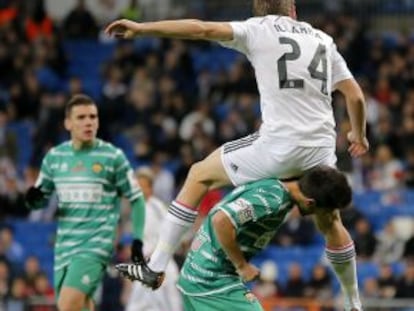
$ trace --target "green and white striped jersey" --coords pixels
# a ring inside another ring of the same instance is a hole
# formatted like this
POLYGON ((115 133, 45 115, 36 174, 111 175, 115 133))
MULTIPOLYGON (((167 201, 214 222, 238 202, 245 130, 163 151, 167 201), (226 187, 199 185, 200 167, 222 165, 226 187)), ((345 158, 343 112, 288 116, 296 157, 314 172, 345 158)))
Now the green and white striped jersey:
POLYGON ((43 160, 40 173, 36 184, 48 198, 55 190, 58 198, 58 226, 55 244, 55 271, 67 266, 73 256, 93 257, 105 263, 111 258, 116 229, 118 223, 120 211, 120 197, 125 196, 131 203, 143 195, 135 179, 130 165, 123 152, 109 143, 97 139, 92 147, 75 151, 70 141, 62 144, 51 149, 43 160))
POLYGON ((277 179, 265 179, 238 187, 229 194, 210 211, 194 239, 181 272, 178 284, 178 288, 185 294, 192 296, 205 296, 227 291, 235 287, 244 286, 234 268, 221 246, 217 238, 211 221, 215 213, 220 210, 226 213, 236 229, 237 241, 246 259, 250 260, 253 256, 266 247, 288 215, 292 208, 293 203, 288 192, 277 179))

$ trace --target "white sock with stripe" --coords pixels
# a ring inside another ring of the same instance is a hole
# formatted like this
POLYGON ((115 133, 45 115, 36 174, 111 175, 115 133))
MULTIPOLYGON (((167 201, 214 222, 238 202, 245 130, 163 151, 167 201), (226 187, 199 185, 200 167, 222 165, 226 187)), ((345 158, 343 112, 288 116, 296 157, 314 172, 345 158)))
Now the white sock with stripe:
POLYGON ((169 261, 178 247, 184 235, 193 224, 197 216, 198 212, 176 201, 173 201, 169 208, 167 216, 160 227, 160 236, 155 251, 151 256, 151 260, 148 264, 149 268, 155 271, 165 271, 167 265, 169 261))
POLYGON ((349 243, 349 244, 339 248, 326 247, 326 255, 328 259, 331 263, 336 275, 339 280, 344 296, 344 306, 346 311, 352 310, 353 308, 357 310, 362 310, 358 289, 358 285, 356 269, 356 254, 354 244, 353 242, 349 243))

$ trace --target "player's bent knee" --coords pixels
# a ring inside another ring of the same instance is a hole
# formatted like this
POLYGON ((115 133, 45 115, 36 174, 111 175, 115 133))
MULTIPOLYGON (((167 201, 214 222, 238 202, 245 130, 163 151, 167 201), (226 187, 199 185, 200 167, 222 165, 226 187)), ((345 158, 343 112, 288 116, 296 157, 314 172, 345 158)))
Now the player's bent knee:
POLYGON ((83 304, 77 304, 79 303, 72 304, 67 301, 63 301, 59 300, 57 304, 58 308, 58 311, 82 311, 83 309, 83 304))
POLYGON ((83 306, 78 307, 78 306, 71 305, 67 303, 62 303, 58 301, 57 308, 58 306, 58 311, 82 311, 83 306))
POLYGON ((57 305, 59 311, 82 311, 85 303, 86 298, 84 294, 79 291, 75 289, 69 288, 64 288, 60 293, 57 305))

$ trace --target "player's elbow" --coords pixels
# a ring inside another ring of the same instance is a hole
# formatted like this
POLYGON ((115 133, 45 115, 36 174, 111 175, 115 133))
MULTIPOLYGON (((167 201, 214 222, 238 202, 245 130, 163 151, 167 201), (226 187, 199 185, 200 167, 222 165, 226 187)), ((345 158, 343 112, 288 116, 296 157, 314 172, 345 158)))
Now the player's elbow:
POLYGON ((365 104, 365 100, 363 92, 358 83, 353 79, 348 79, 343 81, 342 81, 337 84, 337 89, 343 94, 346 99, 347 103, 352 104, 365 104))
POLYGON ((189 19, 185 21, 189 30, 188 34, 188 38, 198 40, 207 40, 212 31, 212 30, 208 23, 200 20, 194 19, 189 19))
POLYGON ((224 213, 220 211, 218 211, 212 218, 212 223, 214 227, 220 227, 220 225, 224 223, 225 219, 226 216, 223 215, 224 213))
POLYGON ((212 219, 212 224, 216 231, 218 230, 222 230, 228 228, 232 228, 232 225, 227 215, 222 211, 217 211, 219 212, 216 212, 212 219))
POLYGON ((365 105, 365 99, 363 94, 362 91, 357 91, 357 90, 355 91, 345 95, 347 103, 354 105, 363 106, 365 105))
POLYGON ((209 40, 220 41, 224 41, 231 40, 232 38, 232 30, 230 26, 224 23, 195 21, 196 25, 197 25, 196 29, 198 29, 197 36, 198 39, 209 40))

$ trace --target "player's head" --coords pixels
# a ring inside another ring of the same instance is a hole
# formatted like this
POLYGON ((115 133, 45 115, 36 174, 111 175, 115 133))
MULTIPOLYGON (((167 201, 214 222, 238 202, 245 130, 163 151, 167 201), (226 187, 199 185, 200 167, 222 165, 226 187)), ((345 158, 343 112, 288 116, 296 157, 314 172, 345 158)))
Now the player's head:
POLYGON ((153 172, 149 167, 142 167, 137 170, 135 174, 141 189, 144 195, 145 199, 147 199, 152 196, 153 192, 154 173, 153 172))
POLYGON ((296 19, 296 9, 295 0, 253 0, 253 12, 254 16, 278 15, 289 16, 296 19))
POLYGON ((307 214, 312 214, 318 211, 332 211, 335 209, 342 209, 347 207, 350 205, 352 198, 352 190, 344 174, 334 168, 326 166, 318 166, 308 171, 299 179, 298 184, 299 189, 303 196, 301 200, 297 204, 302 215, 307 214))
POLYGON ((70 132, 72 141, 81 144, 87 144, 92 142, 96 139, 97 131, 99 126, 98 113, 97 107, 94 101, 88 96, 79 94, 72 97, 67 103, 65 109, 65 128, 70 132))

